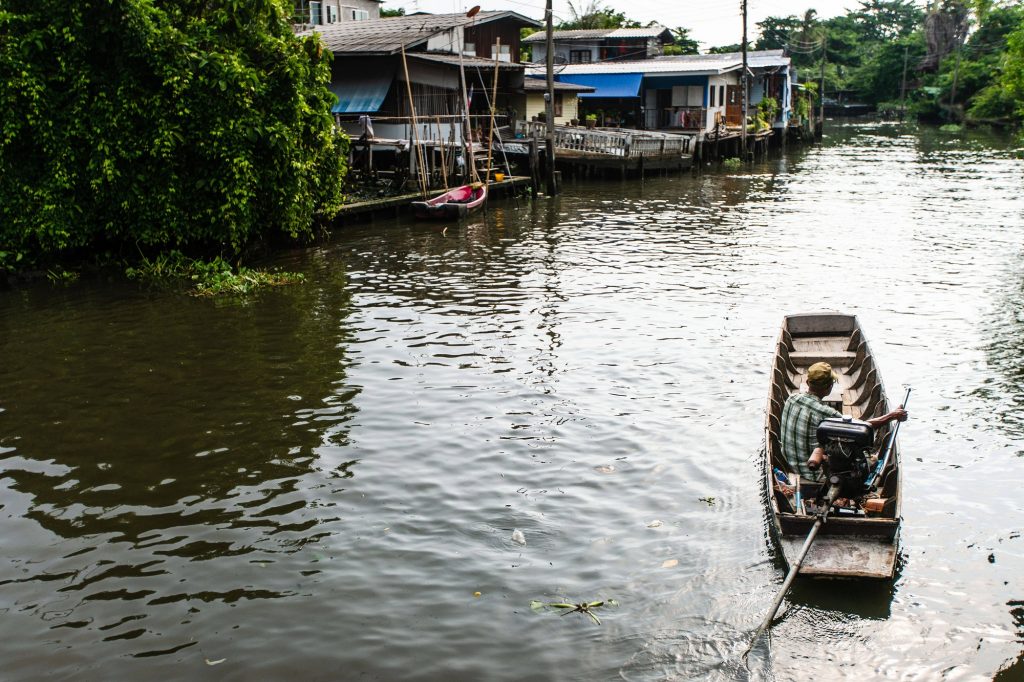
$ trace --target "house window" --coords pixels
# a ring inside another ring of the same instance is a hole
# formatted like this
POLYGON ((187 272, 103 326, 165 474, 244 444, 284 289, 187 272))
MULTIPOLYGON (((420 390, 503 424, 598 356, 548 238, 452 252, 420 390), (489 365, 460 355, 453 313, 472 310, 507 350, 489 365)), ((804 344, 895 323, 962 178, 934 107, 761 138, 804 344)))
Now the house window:
POLYGON ((337 7, 333 5, 327 5, 323 8, 326 10, 326 23, 331 24, 338 22, 338 14, 337 7))
POLYGON ((719 89, 719 98, 720 106, 725 106, 725 86, 720 84, 719 89))
POLYGON ((351 7, 343 7, 344 14, 347 19, 353 21, 363 21, 369 19, 369 12, 366 10, 358 9, 351 7))
POLYGON ((463 54, 470 56, 475 56, 476 52, 475 43, 471 42, 466 42, 463 46, 463 54))
POLYGON ((560 93, 556 93, 554 101, 553 110, 554 117, 559 117, 563 116, 563 95, 560 93))
POLYGON ((310 2, 309 8, 310 18, 310 24, 319 25, 323 23, 322 6, 322 2, 310 2))
POLYGON ((715 107, 715 102, 716 88, 712 85, 709 90, 709 107, 715 107))
POLYGON ((570 63, 587 63, 591 62, 591 50, 570 50, 570 63))
POLYGON ((511 51, 509 45, 500 45, 500 55, 499 52, 499 46, 496 44, 491 46, 491 60, 496 59, 503 62, 511 62, 511 51))

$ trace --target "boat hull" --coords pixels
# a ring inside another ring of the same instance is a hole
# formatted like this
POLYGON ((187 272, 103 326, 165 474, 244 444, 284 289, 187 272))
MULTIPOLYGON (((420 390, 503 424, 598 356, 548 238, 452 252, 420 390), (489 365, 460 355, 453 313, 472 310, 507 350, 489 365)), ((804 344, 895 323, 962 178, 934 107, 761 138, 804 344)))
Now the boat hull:
MULTIPOLYGON (((786 316, 776 345, 766 410, 764 480, 773 535, 788 566, 794 563, 817 517, 795 507, 795 498, 785 496, 775 488, 774 467, 789 471, 779 440, 782 407, 789 396, 807 389, 802 377, 810 365, 820 361, 829 362, 840 376, 833 392, 823 400, 846 415, 865 420, 887 413, 889 405, 875 362, 855 316, 831 312, 786 316)), ((888 501, 878 515, 841 516, 831 515, 818 534, 798 573, 803 576, 842 578, 892 579, 897 564, 902 486, 898 448, 894 442, 889 462, 879 478, 881 495, 888 501)), ((802 480, 802 499, 808 500, 816 493, 817 485, 802 480)), ((887 441, 889 425, 876 430, 876 446, 887 441)))
POLYGON ((429 200, 412 202, 411 207, 415 218, 423 220, 456 220, 466 216, 482 207, 487 195, 487 190, 484 184, 461 186, 429 200))

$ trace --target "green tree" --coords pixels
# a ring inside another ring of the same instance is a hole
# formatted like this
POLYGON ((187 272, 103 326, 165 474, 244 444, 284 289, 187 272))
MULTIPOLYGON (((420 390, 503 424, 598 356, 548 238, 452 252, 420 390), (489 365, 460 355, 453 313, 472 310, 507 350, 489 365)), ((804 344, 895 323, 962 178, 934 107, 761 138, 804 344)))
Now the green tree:
POLYGON ((591 0, 584 2, 575 3, 569 0, 568 4, 570 16, 570 20, 559 23, 557 29, 562 30, 590 29, 637 28, 641 27, 640 22, 627 18, 623 12, 617 12, 609 7, 603 6, 599 0, 591 0))
POLYGON ((911 0, 861 0, 859 9, 849 15, 860 25, 862 39, 877 43, 885 42, 908 36, 918 29, 924 17, 924 12, 911 0))
POLYGON ((104 253, 111 257, 181 248, 197 254, 239 256, 257 242, 311 236, 315 219, 333 214, 340 205, 346 141, 334 128, 330 113, 329 58, 316 37, 297 39, 290 30, 291 5, 277 0, 85 0, 68 4, 55 0, 7 0, 0 12, 0 182, 0 269, 78 258, 104 253))
POLYGON ((674 44, 666 45, 664 50, 664 54, 669 55, 692 55, 699 54, 699 42, 691 37, 689 29, 682 27, 677 27, 670 30, 675 41, 674 44))
POLYGON ((965 60, 961 70, 962 89, 958 90, 969 98, 969 113, 972 117, 986 119, 1011 119, 1024 120, 1024 5, 991 8, 982 14, 982 24, 970 37, 964 49, 965 60))
POLYGON ((380 9, 380 17, 383 18, 404 16, 406 15, 406 11, 404 7, 400 7, 393 9, 382 7, 380 9))

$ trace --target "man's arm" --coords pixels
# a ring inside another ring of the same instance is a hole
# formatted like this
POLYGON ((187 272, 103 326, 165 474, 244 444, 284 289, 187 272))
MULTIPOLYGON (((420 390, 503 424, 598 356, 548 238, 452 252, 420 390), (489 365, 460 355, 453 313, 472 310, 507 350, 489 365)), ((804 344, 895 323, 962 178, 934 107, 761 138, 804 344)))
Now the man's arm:
POLYGON ((908 418, 908 412, 901 406, 896 409, 882 416, 867 420, 867 423, 871 425, 875 429, 888 423, 895 420, 904 421, 908 418))

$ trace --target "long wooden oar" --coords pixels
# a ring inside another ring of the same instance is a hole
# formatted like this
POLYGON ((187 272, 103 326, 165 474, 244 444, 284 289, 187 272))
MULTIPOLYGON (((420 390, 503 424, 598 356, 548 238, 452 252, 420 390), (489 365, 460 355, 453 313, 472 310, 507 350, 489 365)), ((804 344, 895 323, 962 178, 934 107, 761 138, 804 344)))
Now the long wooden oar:
POLYGON ((795 579, 804 560, 818 532, 825 522, 832 505, 839 493, 839 485, 833 484, 828 492, 823 511, 819 513, 814 525, 807 537, 796 560, 792 565, 781 589, 775 599, 769 612, 757 630, 742 657, 744 661, 762 634, 768 629, 790 587, 795 579))
MULTIPOLYGON (((866 488, 870 488, 874 487, 876 481, 887 465, 894 446, 901 422, 897 421, 895 426, 892 430, 883 454, 879 459, 876 467, 869 477, 865 484, 866 488)), ((900 407, 905 409, 911 393, 911 388, 908 387, 902 403, 900 407)))

